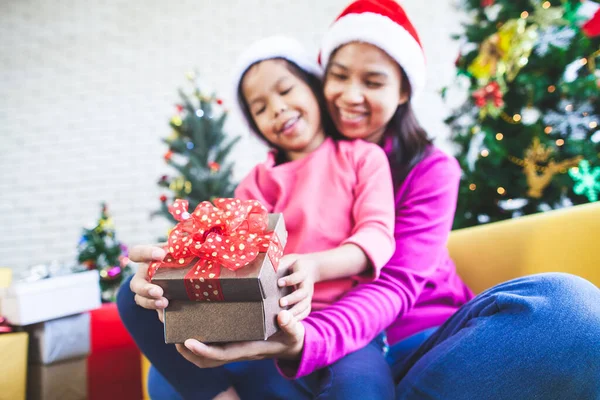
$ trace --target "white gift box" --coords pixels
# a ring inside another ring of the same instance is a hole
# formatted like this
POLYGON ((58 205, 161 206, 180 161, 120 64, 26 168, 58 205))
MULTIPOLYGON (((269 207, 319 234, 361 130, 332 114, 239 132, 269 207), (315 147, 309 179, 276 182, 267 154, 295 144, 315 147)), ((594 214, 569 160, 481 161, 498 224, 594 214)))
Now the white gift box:
POLYGON ((88 312, 43 322, 27 326, 25 329, 29 334, 29 352, 28 356, 30 364, 42 364, 47 365, 66 360, 84 357, 88 356, 90 352, 90 315, 88 312))
POLYGON ((10 287, 0 290, 0 315, 4 316, 12 325, 23 326, 81 313, 101 307, 99 277, 98 271, 93 270, 29 282, 14 282, 10 287))

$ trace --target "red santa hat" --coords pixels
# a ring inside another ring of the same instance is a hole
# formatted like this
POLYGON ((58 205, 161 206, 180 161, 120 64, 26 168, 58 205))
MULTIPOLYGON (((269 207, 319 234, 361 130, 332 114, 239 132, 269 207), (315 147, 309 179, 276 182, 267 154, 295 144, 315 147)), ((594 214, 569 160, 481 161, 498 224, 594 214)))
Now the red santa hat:
POLYGON ((402 7, 395 0, 357 0, 350 4, 339 16, 330 27, 323 37, 319 58, 321 66, 326 66, 332 53, 341 46, 354 41, 372 44, 383 50, 403 68, 410 82, 413 96, 422 91, 425 85, 426 77, 426 71, 425 56, 417 33, 402 7))

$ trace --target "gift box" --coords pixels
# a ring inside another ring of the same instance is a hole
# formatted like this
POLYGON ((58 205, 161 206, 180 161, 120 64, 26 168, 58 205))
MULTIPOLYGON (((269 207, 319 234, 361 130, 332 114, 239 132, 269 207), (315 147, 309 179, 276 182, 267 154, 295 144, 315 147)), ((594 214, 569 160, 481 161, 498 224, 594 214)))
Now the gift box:
POLYGON ((28 326, 24 328, 29 334, 29 364, 50 364, 65 360, 86 357, 90 352, 90 316, 88 312, 52 320, 28 326))
POLYGON ((13 325, 24 326, 85 312, 100 307, 100 301, 99 276, 96 270, 76 273, 29 282, 14 282, 10 287, 0 290, 0 314, 5 316, 13 325))
POLYGON ((254 340, 265 340, 279 329, 275 318, 282 309, 279 305, 279 299, 288 293, 288 288, 278 288, 277 281, 288 272, 278 264, 288 237, 282 214, 267 214, 266 209, 256 201, 243 201, 232 199, 215 199, 215 207, 207 202, 201 203, 192 214, 187 214, 187 202, 175 203, 170 210, 179 223, 170 234, 167 248, 168 254, 162 262, 152 263, 149 268, 152 282, 162 287, 165 295, 170 301, 165 313, 165 342, 170 343, 183 343, 186 339, 193 338, 206 343, 254 340))
POLYGON ((104 303, 101 308, 91 311, 91 353, 87 359, 88 385, 88 400, 126 400, 142 398, 142 382, 140 362, 140 351, 122 323, 115 303, 104 303))
POLYGON ((27 400, 85 400, 88 398, 87 393, 87 362, 86 358, 78 358, 76 359, 64 360, 51 365, 33 364, 29 364, 29 373, 27 387, 27 400))
POLYGON ((0 399, 13 400, 24 400, 26 391, 28 334, 25 332, 18 332, 14 333, 6 333, 0 334, 0 355, 2 361, 0 363, 0 399))

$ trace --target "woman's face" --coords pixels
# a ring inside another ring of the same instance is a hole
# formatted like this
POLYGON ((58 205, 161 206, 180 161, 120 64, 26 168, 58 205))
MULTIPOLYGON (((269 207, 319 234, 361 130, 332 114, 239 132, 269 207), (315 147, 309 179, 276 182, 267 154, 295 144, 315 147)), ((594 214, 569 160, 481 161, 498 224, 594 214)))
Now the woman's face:
POLYGON ((324 85, 324 93, 331 116, 337 128, 345 137, 379 143, 388 124, 399 106, 407 101, 409 97, 408 90, 402 88, 402 74, 399 65, 386 53, 374 45, 360 42, 352 42, 341 47, 334 52, 327 67, 324 85))
POLYGON ((325 136, 321 122, 321 115, 318 102, 309 85, 297 76, 293 74, 284 60, 273 59, 261 62, 251 67, 244 75, 241 86, 243 95, 253 119, 263 136, 273 145, 285 151, 290 160, 299 159, 316 149, 324 140, 325 136))

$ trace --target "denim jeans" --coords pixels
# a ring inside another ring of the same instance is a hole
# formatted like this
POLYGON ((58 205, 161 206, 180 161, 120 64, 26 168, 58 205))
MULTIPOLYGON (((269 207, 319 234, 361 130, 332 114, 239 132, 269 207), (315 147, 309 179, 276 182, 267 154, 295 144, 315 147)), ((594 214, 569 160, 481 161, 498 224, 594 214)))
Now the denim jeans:
MULTIPOLYGON (((499 285, 481 294, 465 305, 438 329, 427 330, 392 346, 387 356, 395 379, 397 399, 544 399, 600 399, 600 290, 589 282, 572 275, 556 273, 548 273, 519 278, 499 285)), ((324 390, 323 395, 333 398, 386 398, 388 383, 385 368, 364 363, 378 358, 351 354, 331 366, 304 378, 302 384, 281 378, 270 360, 259 361, 250 368, 240 365, 240 372, 234 367, 200 370, 180 357, 176 351, 169 353, 162 337, 163 333, 155 312, 140 309, 133 301, 133 296, 126 286, 119 294, 118 303, 123 320, 142 350, 185 399, 201 399, 202 387, 198 382, 208 382, 223 389, 233 384, 243 398, 318 398, 319 390, 333 387, 348 388, 345 392, 324 390), (342 362, 341 374, 336 375, 336 364, 342 362)), ((380 354, 381 347, 376 340, 360 351, 380 354)), ((161 387, 159 375, 155 382, 161 387)), ((170 397, 152 397, 157 400, 170 397)))

